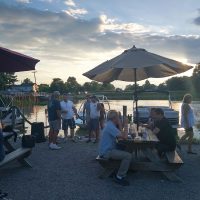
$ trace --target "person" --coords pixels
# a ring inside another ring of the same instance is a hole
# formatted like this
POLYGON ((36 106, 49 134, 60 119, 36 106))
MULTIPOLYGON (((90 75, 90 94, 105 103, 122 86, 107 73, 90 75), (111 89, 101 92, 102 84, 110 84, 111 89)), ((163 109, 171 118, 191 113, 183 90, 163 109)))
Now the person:
POLYGON ((154 111, 154 126, 153 133, 156 134, 159 140, 159 142, 156 146, 156 147, 158 151, 159 156, 162 157, 166 152, 170 151, 174 151, 176 147, 176 137, 172 128, 168 120, 164 116, 164 111, 160 108, 156 108, 154 111))
POLYGON ((192 151, 192 145, 194 132, 193 134, 193 127, 195 123, 194 117, 194 113, 192 107, 190 105, 192 101, 192 96, 189 94, 185 94, 183 98, 182 104, 181 107, 181 128, 182 126, 185 130, 185 133, 181 138, 179 141, 179 145, 180 144, 188 138, 188 149, 187 153, 190 154, 197 154, 197 153, 192 151))
POLYGON ((60 129, 61 121, 61 108, 59 98, 60 94, 59 91, 54 91, 48 103, 48 119, 50 128, 49 131, 49 148, 53 150, 57 150, 61 148, 56 144, 57 142, 57 137, 60 129))
POLYGON ((125 178, 131 162, 132 160, 132 155, 128 152, 117 149, 116 139, 119 138, 123 139, 127 139, 128 134, 127 133, 122 131, 122 125, 117 111, 111 109, 108 113, 107 118, 107 122, 102 132, 102 136, 100 141, 99 150, 99 156, 108 159, 112 159, 121 160, 120 168, 119 169, 115 177, 114 176, 114 181, 119 184, 124 186, 129 185, 129 182, 125 178))
POLYGON ((155 110, 157 108, 151 108, 149 116, 147 123, 148 124, 141 124, 143 123, 139 124, 143 127, 153 130, 154 126, 154 122, 155 110))
POLYGON ((78 116, 77 111, 77 110, 74 105, 72 101, 68 99, 70 98, 69 94, 63 94, 63 101, 60 102, 61 110, 62 125, 62 129, 64 130, 65 141, 67 140, 68 134, 68 126, 70 129, 70 138, 74 139, 74 130, 76 126, 75 125, 74 115, 75 113, 76 117, 78 116))
POLYGON ((90 95, 87 95, 86 97, 86 101, 84 102, 83 109, 83 120, 84 124, 85 124, 85 122, 87 127, 90 119, 90 104, 91 100, 90 95))
POLYGON ((2 129, 2 125, 0 122, 0 161, 2 161, 5 157, 5 152, 3 146, 3 134, 2 129))
POLYGON ((91 97, 90 108, 90 118, 88 124, 89 133, 89 137, 87 141, 88 142, 86 143, 91 142, 91 136, 94 131, 95 134, 95 139, 94 143, 97 143, 99 138, 99 127, 100 129, 99 121, 101 106, 98 102, 97 98, 95 97, 97 96, 93 96, 91 97))
POLYGON ((100 103, 101 107, 100 112, 100 118, 99 119, 101 131, 102 129, 103 131, 106 116, 105 107, 104 109, 104 104, 102 103, 100 103))

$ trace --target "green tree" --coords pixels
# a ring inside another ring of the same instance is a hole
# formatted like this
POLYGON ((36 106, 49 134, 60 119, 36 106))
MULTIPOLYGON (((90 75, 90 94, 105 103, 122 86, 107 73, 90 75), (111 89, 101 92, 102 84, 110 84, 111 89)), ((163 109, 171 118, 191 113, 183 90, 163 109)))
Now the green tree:
POLYGON ((65 85, 63 81, 64 80, 62 80, 59 78, 54 78, 50 85, 50 92, 57 91, 61 92, 61 93, 65 92, 65 85))
POLYGON ((39 87, 39 92, 48 92, 46 93, 50 92, 50 86, 47 84, 40 84, 39 87))
POLYGON ((10 73, 2 72, 4 73, 0 73, 0 90, 4 90, 8 88, 12 85, 14 85, 15 82, 17 82, 17 77, 14 73, 10 73))
POLYGON ((27 78, 23 80, 22 85, 27 84, 33 84, 33 82, 28 78, 27 78))
POLYGON ((158 85, 157 89, 160 90, 165 90, 163 91, 167 90, 167 86, 166 83, 162 83, 158 85))
POLYGON ((86 91, 93 92, 100 91, 100 90, 102 86, 102 84, 95 81, 90 81, 92 82, 85 82, 83 85, 83 89, 86 91))
POLYGON ((146 80, 144 84, 142 86, 143 89, 146 90, 154 90, 158 87, 155 85, 150 83, 149 80, 146 80))
POLYGON ((67 92, 76 93, 82 90, 82 87, 81 86, 77 81, 75 77, 70 77, 66 80, 68 81, 65 83, 65 88, 67 92))
POLYGON ((179 90, 186 91, 187 91, 191 89, 191 79, 189 77, 183 76, 185 77, 172 77, 172 78, 167 80, 166 83, 167 89, 173 91, 179 90))
POLYGON ((114 91, 115 90, 115 86, 113 84, 109 83, 103 83, 100 88, 100 91, 114 91))
POLYGON ((192 79, 192 84, 195 91, 195 92, 199 94, 200 92, 200 85, 199 87, 200 83, 200 63, 198 63, 195 67, 193 72, 192 79))

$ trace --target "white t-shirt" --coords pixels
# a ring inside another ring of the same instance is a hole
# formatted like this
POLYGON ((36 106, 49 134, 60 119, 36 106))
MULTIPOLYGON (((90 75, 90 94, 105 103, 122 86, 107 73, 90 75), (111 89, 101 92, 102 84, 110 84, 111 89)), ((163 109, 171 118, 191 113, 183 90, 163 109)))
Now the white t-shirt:
POLYGON ((74 113, 73 109, 74 105, 72 101, 68 100, 67 102, 63 100, 63 101, 60 102, 61 108, 61 112, 63 111, 67 111, 67 113, 62 113, 62 119, 72 119, 74 115, 74 113))
POLYGON ((97 107, 98 103, 95 103, 91 102, 90 105, 90 118, 92 119, 96 119, 100 117, 100 110, 97 109, 97 107))

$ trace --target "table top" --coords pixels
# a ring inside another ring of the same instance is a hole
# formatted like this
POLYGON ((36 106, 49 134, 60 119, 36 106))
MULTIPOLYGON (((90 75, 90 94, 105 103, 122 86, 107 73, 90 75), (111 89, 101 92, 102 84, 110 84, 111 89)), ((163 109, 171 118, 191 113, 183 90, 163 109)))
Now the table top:
POLYGON ((144 144, 151 143, 155 143, 159 142, 159 140, 155 134, 149 129, 145 129, 146 134, 147 136, 145 138, 141 137, 140 136, 133 139, 121 140, 118 141, 120 142, 127 143, 131 143, 135 144, 140 143, 138 144, 146 143, 144 144))

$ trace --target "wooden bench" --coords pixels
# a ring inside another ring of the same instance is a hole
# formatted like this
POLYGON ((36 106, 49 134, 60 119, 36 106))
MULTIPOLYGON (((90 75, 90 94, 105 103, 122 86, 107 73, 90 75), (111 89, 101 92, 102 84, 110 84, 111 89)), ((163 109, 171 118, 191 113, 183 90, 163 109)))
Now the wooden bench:
MULTIPOLYGON (((169 164, 175 168, 175 170, 181 167, 184 163, 176 151, 172 151, 170 152, 166 152, 166 157, 169 164)), ((184 181, 173 172, 169 173, 170 172, 163 172, 163 174, 171 181, 178 182, 182 182, 184 181)))
POLYGON ((166 152, 166 156, 169 163, 172 164, 180 165, 184 164, 184 163, 176 151, 172 151, 170 152, 166 152))
POLYGON ((28 167, 32 167, 31 166, 25 159, 27 157, 31 154, 31 148, 19 148, 9 153, 5 156, 4 160, 0 162, 0 167, 1 167, 8 163, 12 161, 17 160, 23 165, 28 167))
POLYGON ((110 176, 119 169, 121 161, 119 160, 108 159, 98 156, 96 157, 96 161, 98 161, 100 165, 104 168, 103 172, 99 175, 99 178, 103 179, 108 177, 110 176))

